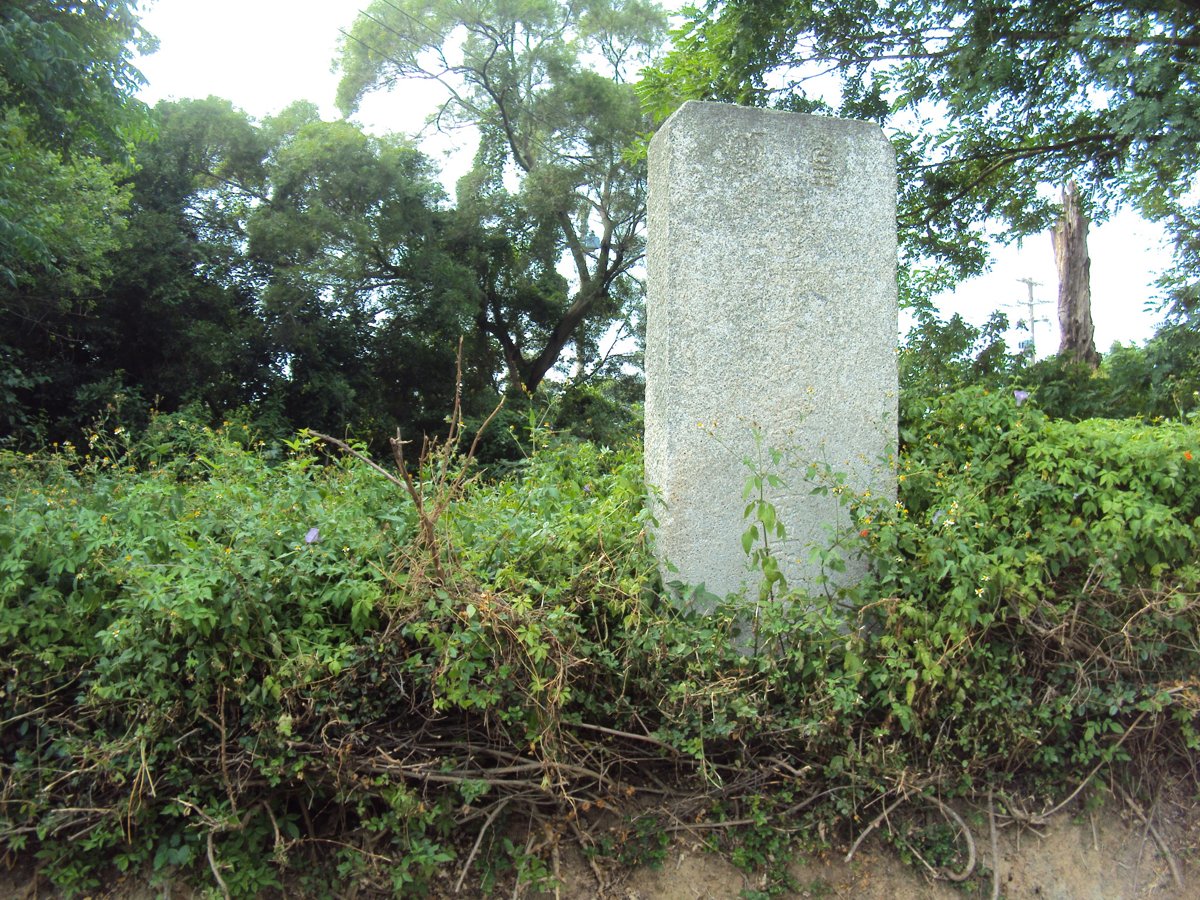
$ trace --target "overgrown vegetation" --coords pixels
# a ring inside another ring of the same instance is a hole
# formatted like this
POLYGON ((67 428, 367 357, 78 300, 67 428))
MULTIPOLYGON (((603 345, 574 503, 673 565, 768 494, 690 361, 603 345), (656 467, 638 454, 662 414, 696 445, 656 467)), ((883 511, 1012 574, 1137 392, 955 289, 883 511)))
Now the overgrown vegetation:
POLYGON ((904 845, 949 877, 968 878, 968 827, 946 801, 991 793, 1000 814, 1030 822, 1090 779, 1148 772, 1160 778, 1197 762, 1200 478, 1200 430, 1194 424, 1051 420, 1023 393, 971 386, 931 403, 908 394, 898 502, 850 496, 851 541, 873 560, 874 576, 832 600, 786 595, 758 613, 759 656, 745 655, 749 600, 730 596, 705 616, 665 601, 647 543, 639 453, 553 436, 532 422, 524 461, 504 471, 476 471, 451 446, 427 447, 409 485, 394 469, 387 479, 352 454, 327 457, 328 443, 302 435, 275 456, 238 423, 214 431, 180 416, 161 416, 135 441, 118 426, 96 426, 88 446, 39 455, 6 454, 0 484, 0 659, 4 659, 2 832, 6 852, 34 853, 45 875, 70 893, 91 890, 118 870, 149 869, 157 879, 186 878, 238 897, 278 888, 330 896, 352 883, 388 893, 551 882, 561 842, 581 842, 601 879, 609 866, 660 859, 665 835, 699 826, 748 867, 769 868, 778 887, 794 832, 855 840, 904 808, 942 817, 904 845))
MULTIPOLYGON (((1166 326, 1142 346, 1114 344, 1103 356, 1098 370, 1055 356, 1034 362, 1023 352, 1011 353, 1002 336, 1009 321, 999 312, 979 329, 956 315, 944 321, 928 310, 916 310, 915 323, 901 347, 899 356, 901 387, 907 398, 932 398, 973 385, 997 390, 1018 389, 1030 391, 1047 416, 1077 421, 1092 418, 1138 418, 1148 421, 1192 419, 1200 408, 1200 333, 1185 324, 1166 326)), ((925 407, 919 402, 908 402, 903 410, 919 416, 925 407)))
MULTIPOLYGON (((784 534, 763 484, 802 490, 817 469, 748 466, 747 561, 768 578, 761 596, 713 598, 702 613, 667 599, 651 551, 640 455, 637 353, 602 355, 606 332, 638 333, 645 170, 625 152, 650 125, 634 98, 632 66, 657 55, 663 13, 652 4, 515 4, 499 18, 487 3, 374 3, 349 31, 342 61, 346 107, 401 75, 442 77, 451 91, 442 116, 479 126, 476 160, 451 207, 429 161, 406 138, 369 136, 300 102, 259 123, 217 98, 141 106, 133 53, 150 45, 130 0, 64 4, 20 0, 0 8, 0 807, 0 857, 30 860, 67 895, 84 894, 130 871, 228 896, 519 890, 555 879, 560 845, 578 842, 601 883, 613 867, 663 860, 673 832, 702 832, 778 894, 796 835, 856 850, 868 835, 884 831, 906 857, 955 882, 978 877, 972 828, 956 804, 986 800, 990 817, 1033 825, 1101 779, 1136 796, 1174 778, 1196 778, 1200 713, 1200 436, 1193 139, 1195 7, 1078 17, 1062 3, 967 10, 963 3, 859 4, 867 30, 846 42, 846 4, 775 4, 787 23, 735 2, 695 12, 645 96, 763 99, 764 78, 802 36, 843 75, 842 112, 879 120, 930 103, 959 110, 949 132, 892 133, 907 180, 900 294, 918 320, 900 355, 903 386, 897 499, 841 494, 848 524, 824 559, 860 552, 872 563, 867 580, 826 598, 789 593, 772 547, 784 534), (1072 161, 1090 172, 1098 206, 1121 195, 1177 234, 1177 268, 1162 279, 1168 323, 1145 347, 1114 347, 1096 371, 1009 352, 999 317, 982 329, 933 317, 928 298, 983 263, 983 224, 1000 214, 1015 235, 1040 229, 1052 216, 1038 182, 1069 175, 1072 161), (397 465, 368 462, 391 430, 433 431, 450 407, 451 441, 394 446, 397 465), (1091 126, 1056 116, 1100 94, 1115 98, 1091 126), (456 439, 503 395, 507 403, 471 450, 456 439), (466 27, 462 66, 423 69, 466 27), (1047 117, 1031 145, 1028 111, 1052 96, 1047 117), (956 66, 982 49, 999 67, 956 66), (459 336, 459 382, 448 377, 459 336), (1020 43, 1049 57, 1012 56, 1020 43)), ((797 81, 783 107, 829 111, 797 81)), ((764 448, 763 460, 785 461, 791 448, 764 448)))
MULTIPOLYGON (((623 150, 649 128, 630 82, 662 45, 666 14, 652 3, 603 3, 381 2, 367 5, 346 31, 340 55, 341 101, 347 116, 366 95, 389 90, 406 77, 445 87, 438 126, 467 125, 478 141, 470 171, 448 192, 448 178, 410 136, 369 134, 348 120, 324 121, 315 103, 299 98, 259 122, 220 97, 160 102, 149 110, 133 96, 142 81, 130 58, 153 44, 138 24, 137 0, 14 0, 0 8, 0 447, 28 450, 80 437, 80 431, 120 392, 130 413, 203 404, 217 422, 247 409, 276 438, 303 427, 382 440, 398 425, 407 433, 434 432, 452 401, 454 348, 464 337, 462 401, 468 414, 485 414, 502 395, 512 404, 535 390, 543 401, 564 380, 579 389, 601 380, 636 389, 629 338, 640 329, 646 169, 623 150), (434 60, 461 56, 449 70, 434 60)), ((502 442, 484 450, 513 454, 502 442)))

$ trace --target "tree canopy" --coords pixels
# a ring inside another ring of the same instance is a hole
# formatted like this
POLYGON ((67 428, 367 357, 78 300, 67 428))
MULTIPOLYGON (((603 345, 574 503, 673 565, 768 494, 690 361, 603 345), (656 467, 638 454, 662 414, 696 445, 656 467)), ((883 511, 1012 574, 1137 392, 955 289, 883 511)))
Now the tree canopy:
MULTIPOLYGON (((61 216, 42 207, 44 196, 65 197, 77 194, 102 211, 119 211, 120 200, 105 183, 104 169, 89 160, 101 158, 115 177, 112 164, 128 161, 131 142, 146 133, 145 107, 133 97, 142 80, 132 61, 134 54, 153 45, 135 15, 136 0, 90 0, 78 3, 13 0, 0 7, 0 281, 13 286, 21 276, 40 269, 85 268, 91 255, 79 252, 105 242, 93 226, 91 236, 74 233, 69 224, 87 218, 83 209, 61 216), (112 195, 101 201, 96 191, 112 195)), ((94 225, 102 228, 106 216, 96 216, 94 225)))
POLYGON ((86 0, 74 2, 35 0, 8 0, 0 10, 0 108, 19 111, 27 120, 31 134, 41 143, 65 152, 123 151, 142 132, 146 123, 144 107, 133 97, 144 80, 131 61, 137 53, 152 50, 155 42, 142 27, 137 15, 138 0, 86 0))
POLYGON ((663 59, 664 13, 652 3, 605 0, 376 0, 360 16, 340 47, 340 102, 348 113, 368 95, 427 78, 445 91, 429 122, 475 143, 474 163, 449 198, 434 166, 408 137, 370 135, 349 121, 326 121, 306 102, 259 122, 219 98, 140 105, 132 53, 152 43, 137 21, 135 0, 52 3, 17 0, 0 8, 0 442, 30 446, 67 436, 123 403, 120 417, 134 425, 153 406, 253 418, 277 434, 299 427, 374 437, 436 431, 460 396, 468 417, 490 410, 498 395, 538 391, 583 432, 608 440, 635 420, 640 384, 601 352, 615 328, 638 329, 646 200, 645 170, 630 149, 685 98, 696 96, 874 119, 890 131, 902 169, 901 223, 908 265, 901 268, 903 293, 911 303, 984 264, 988 233, 1029 234, 1053 222, 1058 185, 1077 180, 1095 215, 1125 203, 1175 227, 1181 264, 1166 279, 1179 319, 1153 348, 1159 408, 1178 409, 1200 364, 1192 315, 1200 305, 1200 213, 1197 201, 1196 3, 1060 0, 1035 6, 926 0, 883 7, 869 0, 732 0, 693 12, 663 59), (462 395, 454 384, 459 339, 463 341, 462 395))
POLYGON ((349 113, 369 91, 395 88, 403 78, 433 79, 445 88, 445 100, 431 118, 440 127, 474 126, 480 137, 474 168, 458 187, 458 208, 488 237, 474 261, 481 292, 476 325, 502 348, 510 386, 533 391, 573 344, 578 365, 594 362, 598 338, 612 322, 629 317, 641 295, 633 270, 642 257, 646 180, 641 166, 627 162, 624 151, 647 126, 629 80, 659 47, 666 21, 660 7, 650 2, 527 0, 377 0, 363 12, 344 41, 339 103, 349 113))
POLYGON ((643 85, 644 95, 661 118, 686 98, 707 98, 872 119, 886 126, 898 152, 902 187, 900 225, 909 252, 943 261, 956 276, 977 272, 985 260, 985 225, 1002 222, 1001 238, 1017 237, 1047 228, 1056 212, 1048 187, 1076 180, 1098 216, 1128 203, 1149 219, 1167 222, 1180 240, 1180 261, 1189 270, 1174 284, 1181 299, 1200 268, 1193 248, 1198 214, 1194 189, 1200 169, 1200 3, 1195 0, 1054 0, 1017 4, 1004 0, 937 0, 884 4, 869 0, 716 0, 692 12, 675 37, 675 49, 643 85))
MULTIPOLYGON (((0 128, 0 440, 33 443, 67 436, 118 402, 124 419, 136 420, 154 405, 166 411, 200 403, 216 416, 240 409, 283 431, 302 426, 383 437, 399 425, 409 434, 437 430, 455 400, 456 349, 463 340, 463 411, 492 405, 499 390, 534 390, 570 347, 595 372, 598 339, 611 322, 630 319, 638 304, 645 175, 621 153, 647 125, 628 79, 663 34, 662 15, 652 6, 531 4, 500 15, 490 7, 442 6, 447 53, 465 53, 464 77, 443 75, 453 89, 440 121, 471 124, 480 137, 474 166, 451 205, 432 165, 407 138, 370 136, 347 121, 323 122, 312 105, 301 102, 260 123, 219 98, 165 102, 149 113, 131 97, 140 77, 129 63, 132 49, 149 41, 137 22, 133 1, 5 8, 0 128), (54 107, 56 78, 64 89, 54 107)), ((343 94, 358 76, 360 94, 395 61, 357 59, 347 48, 343 94)))
MULTIPOLYGON (((460 334, 471 333, 474 287, 471 270, 458 261, 461 237, 428 161, 405 139, 373 138, 347 122, 323 122, 312 105, 299 102, 260 124, 219 98, 161 103, 154 111, 159 137, 139 150, 139 172, 132 178, 128 246, 137 252, 114 255, 111 278, 96 302, 103 312, 82 325, 70 377, 77 383, 121 382, 172 407, 196 401, 226 412, 245 404, 299 426, 386 434, 398 424, 420 431, 436 427, 453 401, 455 352, 460 334)), ((468 344, 468 376, 489 385, 495 359, 481 359, 468 344)))
POLYGON ((110 256, 121 244, 129 192, 120 182, 129 172, 131 142, 148 135, 145 107, 132 96, 142 80, 131 61, 135 53, 152 45, 137 19, 134 0, 89 0, 77 3, 12 0, 0 6, 0 409, 0 425, 7 430, 28 428, 32 423, 18 401, 18 393, 50 384, 76 346, 78 326, 111 272, 110 256))

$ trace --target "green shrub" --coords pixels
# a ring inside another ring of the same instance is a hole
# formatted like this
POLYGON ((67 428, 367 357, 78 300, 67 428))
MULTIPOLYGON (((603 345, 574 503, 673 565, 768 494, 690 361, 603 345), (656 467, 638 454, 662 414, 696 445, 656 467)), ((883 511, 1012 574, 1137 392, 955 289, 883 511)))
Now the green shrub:
MULTIPOLYGON (((87 450, 1 458, 0 480, 1 839, 8 849, 37 853, 51 879, 72 892, 92 890, 113 866, 208 882, 236 897, 280 888, 327 896, 352 883, 401 896, 464 882, 546 884, 546 862, 569 820, 592 853, 630 860, 661 855, 664 821, 711 823, 740 863, 771 868, 779 885, 789 829, 833 835, 881 799, 931 808, 956 791, 1049 797, 1099 771, 1153 757, 1197 762, 1200 482, 1200 430, 1194 424, 1052 420, 1021 392, 967 388, 926 402, 905 394, 898 500, 849 496, 842 546, 868 554, 873 573, 856 587, 824 596, 707 597, 703 612, 665 597, 650 549, 637 447, 604 448, 531 429, 521 461, 479 472, 450 447, 430 450, 404 476, 348 456, 330 459, 303 435, 275 454, 239 424, 213 431, 187 418, 159 418, 133 443, 124 432, 93 430, 87 450), (764 652, 748 654, 747 627, 764 652)), ((821 489, 816 468, 746 471, 749 482, 794 479, 791 489, 821 489)), ((771 552, 751 533, 750 556, 766 572, 771 552)), ((955 839, 929 832, 951 866, 955 839)), ((756 501, 750 524, 774 521, 756 501)))
POLYGON ((1106 418, 1182 419, 1195 414, 1200 402, 1200 367, 1197 363, 1197 343, 1194 335, 1181 329, 1166 329, 1142 346, 1116 344, 1104 355, 1098 371, 1056 356, 1043 360, 1016 374, 1013 380, 1032 391, 1040 406, 1051 417, 1071 419, 1106 418))
POLYGON ((918 309, 914 311, 915 322, 899 349, 898 368, 903 391, 907 396, 936 397, 974 384, 996 388, 1005 385, 1024 362, 1023 355, 1010 353, 1002 336, 1008 327, 1008 319, 1001 313, 995 313, 983 327, 977 328, 956 315, 944 321, 927 309, 918 309))
MULTIPOLYGON (((181 419, 158 422, 150 443, 127 447, 122 432, 92 435, 86 456, 69 447, 51 457, 4 455, 0 498, 0 653, 4 682, 4 835, 13 847, 36 835, 53 877, 81 888, 95 883, 91 870, 115 858, 122 867, 152 861, 156 868, 203 860, 197 835, 220 834, 225 854, 249 855, 255 865, 236 867, 249 895, 268 882, 251 876, 261 867, 254 834, 274 832, 267 814, 252 801, 239 807, 237 785, 253 777, 295 776, 304 766, 284 750, 289 724, 337 677, 368 630, 378 625, 391 560, 411 528, 411 511, 372 474, 353 465, 323 466, 301 454, 273 466, 226 435, 181 419), (221 768, 250 740, 260 749, 250 755, 258 775, 221 768), (58 843, 82 827, 60 807, 93 807, 77 847, 58 843)), ((277 823, 295 827, 286 803, 278 809, 277 823)))
POLYGON ((1090 418, 1184 419, 1200 408, 1200 341, 1195 330, 1184 325, 1166 326, 1142 346, 1115 344, 1104 354, 1098 369, 1056 355, 1034 362, 1027 355, 1010 353, 1002 338, 1008 320, 998 312, 982 327, 974 327, 957 316, 942 321, 929 311, 920 310, 898 353, 902 392, 909 408, 919 405, 915 398, 935 398, 967 387, 1028 390, 1047 416, 1078 421, 1090 418))
MULTIPOLYGON (((447 747, 489 735, 497 753, 530 753, 529 766, 554 765, 561 755, 560 719, 579 684, 596 677, 589 652, 613 620, 635 619, 652 566, 639 527, 642 491, 639 456, 579 443, 544 446, 502 480, 474 480, 460 497, 434 469, 466 465, 455 457, 429 458, 414 484, 430 505, 455 500, 435 531, 443 572, 417 537, 418 514, 406 493, 355 459, 321 461, 308 437, 289 442, 287 457, 271 461, 241 425, 215 432, 189 419, 159 420, 133 444, 122 429, 91 432, 88 450, 37 456, 4 455, 0 489, 0 652, 3 674, 3 840, 9 848, 35 850, 58 885, 77 892, 96 887, 108 866, 205 872, 232 896, 253 896, 279 882, 298 845, 324 849, 325 883, 372 882, 403 894, 418 890, 455 858, 454 826, 465 805, 496 800, 480 762, 447 747), (426 776, 427 766, 455 774, 426 776)), ((506 870, 537 881, 545 867, 498 837, 479 860, 480 871, 506 870)))
POLYGON ((1200 428, 1181 425, 1147 426, 1136 420, 1053 421, 1014 394, 971 388, 907 418, 923 427, 905 434, 900 500, 895 507, 862 514, 877 574, 860 588, 874 629, 865 649, 873 658, 864 677, 869 697, 906 732, 920 736, 930 749, 929 768, 945 748, 968 780, 992 768, 1061 777, 1064 766, 1075 772, 1114 751, 1114 736, 1149 715, 1171 707, 1188 747, 1196 749, 1192 714, 1168 689, 1194 669, 1200 530, 1200 428))

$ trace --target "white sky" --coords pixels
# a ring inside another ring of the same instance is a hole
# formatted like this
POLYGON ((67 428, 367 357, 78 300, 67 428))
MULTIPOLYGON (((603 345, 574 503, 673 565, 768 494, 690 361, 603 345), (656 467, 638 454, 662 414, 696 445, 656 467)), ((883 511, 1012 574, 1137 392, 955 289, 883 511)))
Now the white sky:
MULTIPOLYGON (((317 103, 327 118, 338 116, 334 103, 338 77, 332 72, 342 27, 347 29, 367 0, 156 0, 143 14, 143 24, 160 40, 160 51, 138 62, 149 83, 140 96, 150 104, 166 98, 224 97, 256 118, 274 114, 299 98, 317 103)), ((1114 341, 1139 342, 1152 335, 1158 317, 1143 308, 1155 297, 1154 280, 1170 260, 1159 228, 1128 213, 1091 230, 1093 312, 1097 346, 1103 353, 1114 341)), ((1037 313, 1052 321, 1036 325, 1039 357, 1055 351, 1059 340, 1056 316, 1057 277, 1048 233, 1025 240, 1023 247, 999 247, 993 272, 960 286, 953 296, 940 298, 939 305, 944 314, 958 312, 974 324, 982 324, 994 310, 1025 301, 1028 288, 1018 280, 1030 277, 1041 284, 1034 289, 1035 300, 1048 301, 1037 313)), ((419 83, 392 94, 370 98, 355 119, 373 132, 415 132, 437 99, 428 84, 419 83)), ((445 161, 454 149, 443 139, 423 146, 427 153, 445 161)), ((1011 321, 1029 318, 1023 308, 1007 309, 1011 321)), ((1023 335, 1012 333, 1014 346, 1023 335)), ((460 157, 456 169, 466 169, 460 157)))
POLYGON ((200 98, 212 95, 227 98, 256 118, 276 113, 295 100, 306 99, 320 104, 324 116, 337 116, 334 100, 337 81, 331 70, 339 39, 339 28, 348 28, 362 5, 354 0, 154 0, 142 17, 143 25, 160 40, 159 51, 137 63, 149 83, 141 95, 150 104, 164 98, 200 98))

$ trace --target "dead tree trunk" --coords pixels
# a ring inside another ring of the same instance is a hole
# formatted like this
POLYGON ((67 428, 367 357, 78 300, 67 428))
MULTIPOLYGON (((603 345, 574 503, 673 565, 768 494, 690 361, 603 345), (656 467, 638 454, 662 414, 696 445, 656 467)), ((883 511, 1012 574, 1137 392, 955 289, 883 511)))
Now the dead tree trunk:
POLYGON ((1096 368, 1100 360, 1094 341, 1094 327, 1091 312, 1090 273, 1090 259, 1087 248, 1088 223, 1081 210, 1077 186, 1072 179, 1063 192, 1063 215, 1052 231, 1052 240, 1059 280, 1058 312, 1061 334, 1059 354, 1096 368))

